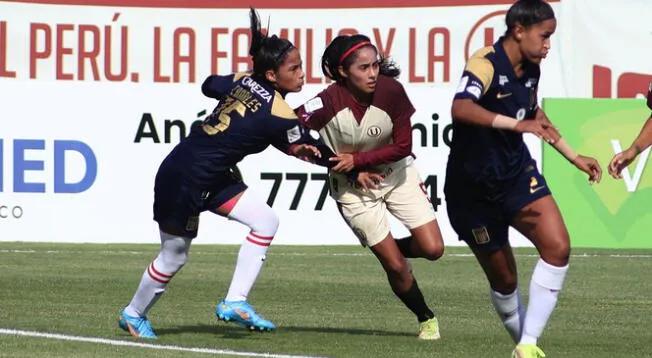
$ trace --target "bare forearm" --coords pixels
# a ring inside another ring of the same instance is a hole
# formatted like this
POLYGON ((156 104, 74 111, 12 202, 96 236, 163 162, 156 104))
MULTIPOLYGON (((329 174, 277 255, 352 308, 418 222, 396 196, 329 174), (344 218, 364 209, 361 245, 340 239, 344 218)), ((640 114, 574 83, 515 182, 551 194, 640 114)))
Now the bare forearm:
POLYGON ((634 141, 630 147, 635 150, 637 154, 643 151, 651 145, 652 145, 652 115, 647 120, 643 128, 640 133, 634 141))
POLYGON ((458 99, 453 102, 452 109, 452 119, 463 123, 491 127, 495 127, 494 122, 497 116, 497 113, 492 112, 475 103, 470 99, 458 99))

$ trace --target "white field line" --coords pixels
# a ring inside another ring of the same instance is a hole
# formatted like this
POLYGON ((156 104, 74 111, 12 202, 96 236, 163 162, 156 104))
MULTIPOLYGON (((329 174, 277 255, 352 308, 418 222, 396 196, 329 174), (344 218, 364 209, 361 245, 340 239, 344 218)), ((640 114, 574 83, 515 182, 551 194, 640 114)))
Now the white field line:
MULTIPOLYGON (((53 254, 90 253, 107 255, 111 254, 150 255, 156 250, 148 251, 127 251, 119 250, 115 251, 109 250, 100 251, 50 250, 23 250, 1 249, 0 253, 53 254)), ((354 253, 283 253, 276 252, 271 254, 274 256, 296 256, 333 257, 342 256, 346 257, 367 256, 372 255, 368 252, 354 253)), ((593 258, 597 257, 608 258, 641 258, 643 259, 652 258, 652 254, 571 254, 571 257, 578 258, 593 258)), ((195 251, 191 249, 191 255, 227 255, 231 256, 235 254, 234 252, 209 252, 195 251)), ((444 256, 455 257, 473 257, 472 253, 449 254, 445 253, 444 256)), ((516 257, 540 257, 536 254, 515 254, 516 257)))
POLYGON ((92 343, 109 345, 114 346, 122 346, 172 351, 200 353, 215 355, 226 355, 250 357, 285 358, 322 358, 316 356, 294 355, 267 353, 261 353, 241 351, 237 351, 222 349, 200 348, 193 348, 169 345, 158 345, 154 344, 129 341, 116 340, 94 337, 88 337, 69 335, 7 329, 0 328, 0 334, 51 339, 69 341, 92 343))

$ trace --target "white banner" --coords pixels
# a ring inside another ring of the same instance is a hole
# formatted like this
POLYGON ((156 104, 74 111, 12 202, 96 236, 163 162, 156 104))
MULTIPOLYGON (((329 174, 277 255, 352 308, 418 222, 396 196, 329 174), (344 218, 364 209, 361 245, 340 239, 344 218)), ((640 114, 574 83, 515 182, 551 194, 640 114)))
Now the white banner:
POLYGON ((561 51, 563 78, 568 97, 627 98, 643 97, 646 93, 652 77, 652 20, 652 0, 603 0, 597 5, 596 1, 588 0, 562 1, 560 8, 563 18, 558 29, 558 35, 562 43, 561 51))
MULTIPOLYGON (((153 8, 25 4, 18 2, 0 2, 0 163, 0 241, 115 242, 149 243, 158 241, 157 226, 152 220, 153 182, 159 163, 196 120, 200 120, 216 103, 201 95, 200 86, 206 75, 248 69, 248 9, 153 8)), ((504 31, 504 15, 510 1, 495 1, 500 5, 453 6, 451 1, 439 1, 447 6, 402 8, 398 18, 396 8, 354 9, 258 9, 265 23, 270 18, 270 32, 290 38, 302 51, 307 84, 301 93, 288 96, 288 101, 296 107, 327 86, 320 72, 320 56, 329 40, 341 33, 361 32, 371 37, 380 50, 391 56, 402 68, 401 79, 417 111, 413 118, 414 150, 421 173, 437 205, 438 218, 447 245, 461 245, 448 222, 442 190, 450 135, 450 104, 467 56, 476 49, 494 42, 504 31)), ((244 159, 240 166, 247 184, 262 197, 271 200, 282 221, 274 244, 358 244, 356 239, 339 215, 331 198, 324 196, 324 169, 287 157, 274 149, 244 159)), ((579 53, 601 54, 599 39, 578 41, 574 36, 592 37, 595 32, 587 26, 575 25, 582 1, 575 5, 554 3, 561 25, 553 40, 553 51, 543 64, 540 97, 591 95, 591 78, 579 53), (581 43, 571 58, 564 56, 571 44, 581 43), (560 30, 569 28, 570 36, 560 30)), ((208 213, 202 215, 197 243, 240 243, 248 230, 241 225, 208 213)), ((534 157, 541 160, 539 140, 526 136, 534 157)), ((617 57, 610 57, 601 64, 621 71, 617 57)), ((405 236, 408 231, 392 220, 394 235, 405 236)), ((529 244, 519 235, 512 233, 512 243, 517 246, 529 244)), ((464 5, 490 1, 460 1, 464 5)))

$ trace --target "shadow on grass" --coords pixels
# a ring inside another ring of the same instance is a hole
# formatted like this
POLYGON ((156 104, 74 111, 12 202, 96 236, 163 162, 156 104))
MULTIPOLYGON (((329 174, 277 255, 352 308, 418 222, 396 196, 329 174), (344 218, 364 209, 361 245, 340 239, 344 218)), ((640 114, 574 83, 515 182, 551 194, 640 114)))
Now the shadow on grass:
POLYGON ((344 328, 322 327, 283 326, 272 332, 251 332, 243 327, 233 324, 221 324, 211 325, 201 324, 199 325, 191 325, 181 326, 174 328, 164 328, 156 329, 157 335, 162 336, 173 335, 185 333, 201 333, 222 335, 224 338, 237 339, 246 338, 253 334, 266 334, 271 335, 289 333, 314 333, 337 334, 350 335, 373 336, 410 337, 415 337, 416 333, 377 330, 344 328))

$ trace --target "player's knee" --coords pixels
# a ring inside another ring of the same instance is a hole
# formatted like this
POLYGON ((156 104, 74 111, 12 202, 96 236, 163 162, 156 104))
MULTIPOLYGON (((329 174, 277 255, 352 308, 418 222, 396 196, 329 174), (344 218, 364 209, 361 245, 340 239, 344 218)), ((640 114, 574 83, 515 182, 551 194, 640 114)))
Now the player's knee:
POLYGON ((410 268, 406 260, 402 258, 391 259, 387 261, 383 265, 386 271, 389 276, 398 278, 410 273, 410 268))
POLYGON ((570 247, 570 240, 567 233, 558 237, 550 244, 540 250, 541 257, 547 262, 555 266, 563 266, 567 265, 569 261, 571 248, 570 247))
POLYGON ((247 190, 243 194, 239 199, 237 204, 231 211, 228 216, 229 218, 237 221, 249 227, 253 233, 265 237, 272 237, 276 234, 279 224, 279 217, 269 205, 263 200, 247 190))
POLYGON ((438 243, 433 243, 427 246, 422 248, 422 254, 423 258, 428 259, 426 260, 434 261, 442 257, 445 249, 443 243, 440 243, 436 242, 438 243))
POLYGON ((278 216, 271 207, 266 206, 258 212, 256 220, 250 223, 250 227, 253 232, 262 236, 269 237, 274 237, 278 229, 280 221, 278 216))
POLYGON ((158 257, 165 270, 168 274, 173 274, 177 272, 187 263, 189 250, 192 239, 184 237, 170 235, 164 232, 161 232, 162 241, 161 250, 158 257))

